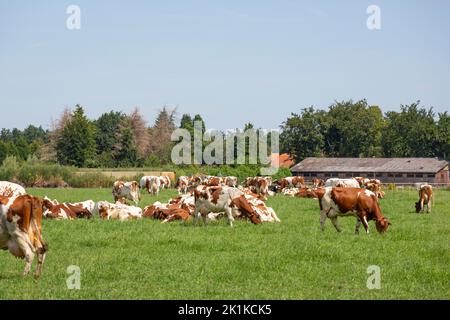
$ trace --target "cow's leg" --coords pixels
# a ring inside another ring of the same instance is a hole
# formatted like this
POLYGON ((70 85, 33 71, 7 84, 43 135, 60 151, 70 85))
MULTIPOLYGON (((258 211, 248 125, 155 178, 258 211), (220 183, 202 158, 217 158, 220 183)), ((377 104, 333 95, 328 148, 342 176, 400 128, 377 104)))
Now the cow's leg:
POLYGON ((234 218, 232 212, 232 208, 231 208, 227 206, 225 209, 225 213, 227 214, 228 220, 230 227, 234 226, 233 225, 234 218))
POLYGON ((431 196, 428 200, 427 207, 427 213, 431 213, 431 196))
POLYGON ((421 198, 420 203, 420 210, 421 208, 420 212, 423 212, 424 210, 424 200, 425 199, 421 198))
POLYGON ((337 232, 341 232, 341 230, 338 225, 337 220, 337 216, 332 217, 330 218, 337 232))
POLYGON ((199 208, 196 206, 194 213, 194 220, 193 222, 194 226, 198 225, 199 216, 200 212, 199 208))
POLYGON ((321 211, 320 220, 320 226, 322 231, 324 231, 324 228, 325 222, 327 218, 327 211, 323 210, 321 211))
POLYGON ((359 234, 359 229, 361 225, 361 219, 360 221, 359 217, 357 217, 355 229, 355 234, 359 234))
POLYGON ((38 253, 38 262, 35 274, 35 278, 41 277, 40 276, 42 271, 42 267, 44 263, 46 254, 45 252, 41 253, 38 253))
POLYGON ((29 240, 28 239, 28 235, 24 234, 26 235, 20 235, 16 237, 16 241, 19 247, 23 253, 25 258, 25 267, 23 272, 23 276, 27 276, 29 273, 31 269, 32 263, 34 259, 35 254, 32 248, 33 247, 29 240))
POLYGON ((366 216, 367 215, 363 215, 363 217, 362 221, 361 221, 365 229, 367 235, 368 233, 369 235, 369 227, 368 222, 366 216))

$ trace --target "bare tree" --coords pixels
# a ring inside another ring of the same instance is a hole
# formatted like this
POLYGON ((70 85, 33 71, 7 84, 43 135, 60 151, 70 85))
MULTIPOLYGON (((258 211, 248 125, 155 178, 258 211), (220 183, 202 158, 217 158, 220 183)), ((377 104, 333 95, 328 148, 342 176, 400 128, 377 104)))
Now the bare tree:
POLYGON ((140 158, 144 158, 148 156, 149 152, 150 144, 150 135, 148 129, 147 124, 140 112, 138 108, 136 107, 129 117, 131 129, 133 133, 134 143, 135 144, 137 153, 140 158))

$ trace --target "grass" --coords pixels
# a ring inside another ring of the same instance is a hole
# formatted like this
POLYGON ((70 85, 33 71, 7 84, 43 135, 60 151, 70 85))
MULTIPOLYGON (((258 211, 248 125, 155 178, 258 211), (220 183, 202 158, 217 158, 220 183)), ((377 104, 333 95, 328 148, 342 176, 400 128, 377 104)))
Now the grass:
MULTIPOLYGON (((343 233, 337 234, 329 220, 324 233, 319 230, 319 214, 317 200, 290 198, 279 195, 269 199, 267 203, 277 211, 282 223, 256 226, 240 220, 232 229, 223 221, 203 227, 194 227, 190 222, 166 224, 147 219, 127 222, 93 220, 61 221, 43 221, 44 237, 49 243, 49 252, 44 266, 42 278, 36 281, 31 277, 23 278, 21 274, 25 263, 5 251, 0 252, 0 299, 450 299, 450 261, 450 191, 436 190, 433 213, 417 215, 413 210, 417 195, 416 191, 388 191, 385 199, 381 201, 383 212, 393 222, 386 235, 379 235, 370 221, 372 234, 353 235, 355 220, 351 218, 339 218, 343 233), (67 268, 72 264, 81 268, 81 290, 67 290, 67 268), (381 289, 370 290, 365 286, 369 276, 367 269, 371 264, 381 267, 381 289)), ((99 200, 112 200, 110 189, 28 189, 31 194, 56 198, 60 201, 99 200)), ((142 206, 174 196, 174 190, 166 190, 158 198, 145 195, 142 200, 142 206)))

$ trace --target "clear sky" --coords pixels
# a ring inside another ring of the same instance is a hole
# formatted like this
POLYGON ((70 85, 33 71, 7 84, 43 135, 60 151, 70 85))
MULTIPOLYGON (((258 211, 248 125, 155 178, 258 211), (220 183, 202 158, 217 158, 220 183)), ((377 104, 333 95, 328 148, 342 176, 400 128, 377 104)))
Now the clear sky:
POLYGON ((310 105, 324 109, 335 100, 367 98, 370 104, 378 105, 384 110, 398 110, 401 104, 408 104, 420 99, 425 106, 433 106, 436 111, 450 110, 450 1, 352 0, 335 1, 259 0, 99 1, 20 1, 0 0, 0 127, 24 127, 30 123, 48 128, 52 118, 57 118, 65 106, 73 107, 77 102, 85 106, 89 117, 94 118, 111 109, 128 112, 138 105, 148 121, 153 123, 158 109, 163 105, 178 106, 178 113, 201 113, 208 127, 222 129, 241 127, 249 121, 262 128, 277 128, 290 114, 310 105), (379 5, 381 12, 381 30, 369 30, 366 25, 368 5, 379 5), (81 10, 81 30, 66 29, 68 5, 78 5, 81 10))

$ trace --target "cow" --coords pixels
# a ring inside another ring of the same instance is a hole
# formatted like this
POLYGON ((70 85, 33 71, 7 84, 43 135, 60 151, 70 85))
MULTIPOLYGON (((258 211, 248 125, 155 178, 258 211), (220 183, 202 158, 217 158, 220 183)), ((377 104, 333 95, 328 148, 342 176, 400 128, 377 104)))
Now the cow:
POLYGON ((175 187, 177 189, 179 194, 185 194, 188 192, 189 182, 189 178, 186 176, 180 176, 177 180, 175 187))
POLYGON ((291 177, 285 177, 278 181, 278 185, 280 186, 282 192, 285 188, 300 188, 304 186, 305 184, 305 182, 304 177, 300 176, 295 176, 291 177))
POLYGON ((160 177, 154 176, 145 176, 140 179, 140 183, 139 185, 142 190, 147 190, 148 193, 154 195, 158 195, 161 188, 161 181, 160 177))
POLYGON ((249 218, 252 223, 256 224, 260 224, 261 220, 258 214, 252 206, 248 202, 243 192, 236 188, 228 187, 215 187, 199 186, 194 190, 195 202, 195 210, 194 214, 195 222, 196 224, 201 217, 206 225, 207 222, 206 218, 209 213, 218 213, 225 212, 230 226, 232 227, 234 219, 233 212, 238 210, 245 216, 249 218))
POLYGON ((366 184, 366 183, 370 182, 370 179, 363 177, 354 177, 354 179, 358 181, 360 189, 361 188, 363 188, 366 184))
POLYGON ((419 196, 419 201, 415 203, 416 214, 424 211, 424 205, 428 206, 427 207, 427 213, 431 213, 431 202, 433 198, 433 193, 432 186, 430 185, 422 185, 421 187, 420 185, 419 196))
POLYGON ((138 207, 126 205, 125 204, 117 203, 113 204, 106 201, 101 201, 97 203, 96 208, 101 219, 106 220, 118 220, 122 221, 138 219, 142 218, 142 209, 138 207))
POLYGON ((160 220, 163 220, 162 223, 165 223, 177 220, 181 220, 185 221, 191 216, 190 212, 186 209, 181 208, 178 204, 173 204, 169 205, 167 204, 163 204, 159 202, 155 202, 153 205, 145 207, 144 210, 143 217, 147 217, 160 220))
POLYGON ((381 183, 378 183, 376 182, 380 180, 371 180, 367 182, 366 182, 364 186, 367 189, 375 193, 376 194, 378 198, 383 199, 385 194, 381 189, 381 183))
POLYGON ((304 187, 305 188, 301 188, 297 190, 299 191, 293 195, 296 197, 303 198, 312 198, 317 199, 317 194, 315 193, 315 189, 312 189, 304 187))
POLYGON ((115 202, 120 199, 123 198, 133 201, 136 205, 139 203, 140 197, 140 189, 139 185, 136 181, 126 182, 120 181, 116 181, 113 186, 112 194, 115 202))
POLYGON ((0 181, 0 196, 11 197, 13 197, 26 194, 26 190, 21 186, 17 184, 7 181, 0 181))
POLYGON ((324 180, 323 180, 319 178, 313 178, 312 181, 313 187, 316 188, 324 187, 325 185, 325 184, 324 180))
POLYGON ((337 217, 353 215, 357 218, 355 233, 359 234, 359 228, 362 223, 368 235, 369 229, 368 221, 375 220, 376 228, 379 233, 383 233, 387 231, 389 225, 391 224, 388 219, 383 216, 376 195, 372 192, 366 189, 356 188, 330 187, 320 188, 314 191, 318 196, 321 213, 320 220, 321 228, 323 232, 326 218, 329 218, 338 232, 342 231, 337 224, 337 217))
POLYGON ((160 183, 161 189, 169 189, 171 186, 171 181, 169 176, 159 176, 160 183))
POLYGON ((237 187, 238 185, 238 178, 234 176, 226 176, 225 179, 225 185, 231 187, 237 187))
POLYGON ((45 197, 43 201, 47 210, 43 214, 45 218, 52 219, 58 219, 71 220, 79 218, 85 218, 89 219, 92 218, 92 213, 95 209, 95 202, 91 200, 75 203, 68 203, 68 202, 60 204, 59 203, 55 204, 55 201, 52 201, 45 197))
POLYGON ((353 178, 349 179, 331 178, 325 182, 325 187, 339 187, 356 188, 360 188, 360 186, 357 180, 353 178))
POLYGON ((269 186, 272 185, 272 178, 270 177, 249 177, 244 181, 244 186, 247 187, 254 188, 256 193, 265 196, 269 194, 269 186))
POLYGON ((42 199, 29 195, 18 195, 20 196, 8 197, 0 196, 0 249, 8 250, 15 256, 19 258, 25 258, 26 263, 23 273, 24 276, 28 275, 30 271, 32 263, 36 254, 38 258, 38 262, 35 273, 37 279, 41 274, 47 250, 49 245, 42 239, 42 227, 41 225, 44 206, 42 199))

